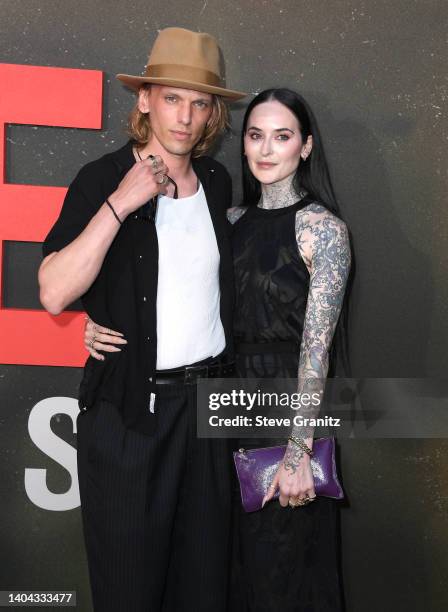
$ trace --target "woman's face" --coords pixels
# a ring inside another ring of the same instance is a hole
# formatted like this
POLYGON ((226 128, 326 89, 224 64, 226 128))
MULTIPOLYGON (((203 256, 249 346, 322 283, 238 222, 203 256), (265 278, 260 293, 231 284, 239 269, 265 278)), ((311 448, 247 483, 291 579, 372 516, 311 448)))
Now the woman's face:
POLYGON ((258 104, 251 112, 248 118, 246 132, 244 136, 244 148, 249 167, 255 178, 263 184, 270 184, 280 181, 295 172, 299 164, 302 155, 307 156, 311 149, 311 135, 304 147, 297 117, 285 106, 275 100, 258 104))

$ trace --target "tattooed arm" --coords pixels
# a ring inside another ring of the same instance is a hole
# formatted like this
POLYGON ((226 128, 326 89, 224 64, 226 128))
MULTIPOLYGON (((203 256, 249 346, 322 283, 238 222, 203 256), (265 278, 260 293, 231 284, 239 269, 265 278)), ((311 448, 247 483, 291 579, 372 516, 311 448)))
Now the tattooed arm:
MULTIPOLYGON (((296 219, 296 236, 299 252, 310 272, 310 283, 299 359, 298 378, 298 393, 318 393, 322 400, 329 363, 329 352, 341 309, 351 261, 348 232, 345 223, 316 202, 297 212, 296 219)), ((289 441, 284 460, 287 469, 294 473, 304 453, 297 445, 289 441)), ((290 435, 303 439, 311 449, 314 428, 302 428, 295 426, 290 435)), ((316 417, 319 406, 314 414, 306 415, 310 417, 316 417)))
MULTIPOLYGON (((307 304, 299 358, 298 379, 298 392, 311 394, 317 392, 322 399, 329 363, 329 351, 340 312, 351 263, 349 239, 346 224, 320 205, 313 203, 296 213, 296 237, 299 251, 310 273, 310 279, 307 304)), ((280 504, 285 507, 291 499, 293 503, 298 499, 303 499, 307 495, 311 498, 315 497, 314 484, 309 455, 293 442, 288 440, 286 452, 272 483, 275 487, 269 489, 263 501, 263 505, 273 497, 276 488, 280 489, 280 504)), ((294 427, 290 435, 300 438, 312 449, 314 428, 306 428, 294 427)))

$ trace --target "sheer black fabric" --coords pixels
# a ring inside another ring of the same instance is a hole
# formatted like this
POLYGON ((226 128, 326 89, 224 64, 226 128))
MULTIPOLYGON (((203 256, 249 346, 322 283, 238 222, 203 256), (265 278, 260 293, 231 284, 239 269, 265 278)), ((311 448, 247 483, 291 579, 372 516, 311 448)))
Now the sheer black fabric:
MULTIPOLYGON (((236 612, 340 612, 342 608, 338 551, 338 502, 321 497, 309 505, 299 508, 281 507, 278 501, 269 502, 261 511, 246 513, 242 508, 239 487, 235 479, 233 511, 234 532, 230 610, 236 612)), ((269 210, 251 207, 234 226, 233 244, 236 287, 236 310, 234 327, 238 376, 254 378, 297 377, 299 352, 309 287, 309 273, 298 251, 295 233, 295 217, 297 211, 311 201, 304 198, 291 207, 269 210)), ((286 444, 286 439, 239 439, 238 447, 250 448, 286 444)))

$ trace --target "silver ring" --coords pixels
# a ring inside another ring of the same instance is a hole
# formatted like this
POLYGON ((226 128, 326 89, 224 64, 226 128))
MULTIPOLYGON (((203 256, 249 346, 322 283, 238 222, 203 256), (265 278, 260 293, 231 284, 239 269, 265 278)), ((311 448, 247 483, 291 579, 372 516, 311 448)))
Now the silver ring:
POLYGON ((94 350, 94 346, 93 346, 96 340, 97 340, 97 336, 95 334, 92 339, 89 343, 89 345, 92 350, 94 350))
POLYGON ((159 178, 161 178, 161 180, 157 180, 157 183, 160 184, 165 184, 165 182, 166 178, 164 174, 161 174, 159 178))

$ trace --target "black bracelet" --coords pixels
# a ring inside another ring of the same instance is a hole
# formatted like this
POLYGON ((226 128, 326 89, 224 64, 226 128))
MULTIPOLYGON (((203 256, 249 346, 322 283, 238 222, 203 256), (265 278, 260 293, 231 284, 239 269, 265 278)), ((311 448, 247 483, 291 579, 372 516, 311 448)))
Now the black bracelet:
POLYGON ((121 221, 113 207, 109 201, 107 197, 105 200, 105 201, 108 205, 112 211, 115 217, 120 224, 121 225, 122 225, 122 221, 121 221))

